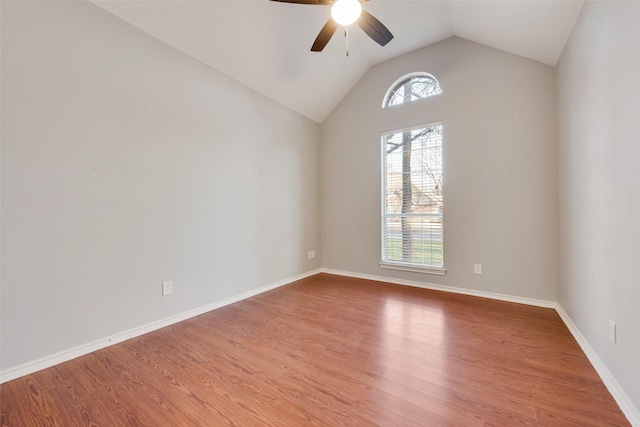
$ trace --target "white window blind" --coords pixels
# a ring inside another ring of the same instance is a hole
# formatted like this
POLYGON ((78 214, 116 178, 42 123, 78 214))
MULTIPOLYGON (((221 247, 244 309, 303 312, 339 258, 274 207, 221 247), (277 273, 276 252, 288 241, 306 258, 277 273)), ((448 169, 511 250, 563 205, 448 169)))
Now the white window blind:
POLYGON ((442 186, 443 182, 442 163, 442 123, 391 132, 382 135, 383 180, 382 187, 382 261, 421 267, 443 268, 443 209, 442 186))

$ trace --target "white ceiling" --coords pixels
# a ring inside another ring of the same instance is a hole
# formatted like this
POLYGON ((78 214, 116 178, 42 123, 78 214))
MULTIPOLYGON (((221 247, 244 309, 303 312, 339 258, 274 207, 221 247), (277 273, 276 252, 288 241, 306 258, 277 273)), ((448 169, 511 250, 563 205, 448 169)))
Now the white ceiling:
POLYGON ((309 50, 318 32, 330 16, 330 6, 300 5, 260 0, 172 0, 92 0, 97 5, 155 37, 205 63, 284 105, 317 122, 321 123, 371 66, 455 35, 476 42, 551 65, 555 65, 570 34, 583 4, 583 0, 484 1, 374 0, 364 3, 364 8, 385 24, 396 37, 383 48, 371 40, 355 25, 349 32, 349 57, 345 56, 346 42, 340 28, 323 51, 318 53, 309 50))

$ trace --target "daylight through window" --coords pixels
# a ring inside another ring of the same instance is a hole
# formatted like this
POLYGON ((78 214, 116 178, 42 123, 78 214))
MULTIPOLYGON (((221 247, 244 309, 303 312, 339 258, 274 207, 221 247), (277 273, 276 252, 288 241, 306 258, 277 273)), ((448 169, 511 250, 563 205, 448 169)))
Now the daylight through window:
POLYGON ((434 77, 427 73, 416 73, 402 79, 391 87, 387 93, 384 100, 383 107, 397 105, 440 94, 442 93, 439 83, 434 77))
POLYGON ((442 187, 443 183, 442 158, 442 123, 382 134, 383 180, 382 221, 382 258, 383 262, 410 264, 423 267, 443 268, 443 208, 442 187))

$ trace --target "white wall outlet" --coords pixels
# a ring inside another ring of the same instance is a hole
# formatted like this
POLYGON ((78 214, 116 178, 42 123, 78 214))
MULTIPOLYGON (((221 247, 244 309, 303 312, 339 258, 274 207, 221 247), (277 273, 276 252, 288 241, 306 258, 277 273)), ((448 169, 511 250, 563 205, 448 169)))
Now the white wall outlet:
POLYGON ((308 259, 312 259, 315 258, 315 250, 312 250, 308 251, 308 259))
POLYGON ((172 281, 167 281, 162 283, 162 295, 165 296, 172 294, 173 290, 173 285, 172 281))
POLYGON ((617 342, 617 328, 616 324, 613 320, 609 320, 609 338, 611 342, 615 345, 617 342))
POLYGON ((482 274, 482 264, 474 264, 474 273, 477 274, 482 274))

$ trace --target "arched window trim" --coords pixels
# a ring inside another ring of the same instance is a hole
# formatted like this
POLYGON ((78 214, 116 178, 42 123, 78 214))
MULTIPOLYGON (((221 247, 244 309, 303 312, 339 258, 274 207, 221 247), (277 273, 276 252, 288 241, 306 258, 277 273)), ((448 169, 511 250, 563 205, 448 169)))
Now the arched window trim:
MULTIPOLYGON (((425 72, 413 72, 402 76, 395 81, 388 89, 385 94, 383 98, 382 104, 382 108, 391 107, 398 105, 405 105, 403 104, 388 105, 389 98, 393 91, 395 91, 400 84, 406 81, 415 77, 425 77, 435 80, 442 93, 442 88, 438 79, 433 75, 429 73, 425 72)), ((420 99, 425 99, 432 96, 436 96, 437 95, 432 95, 424 98, 420 98, 410 102, 416 101, 420 99)))

